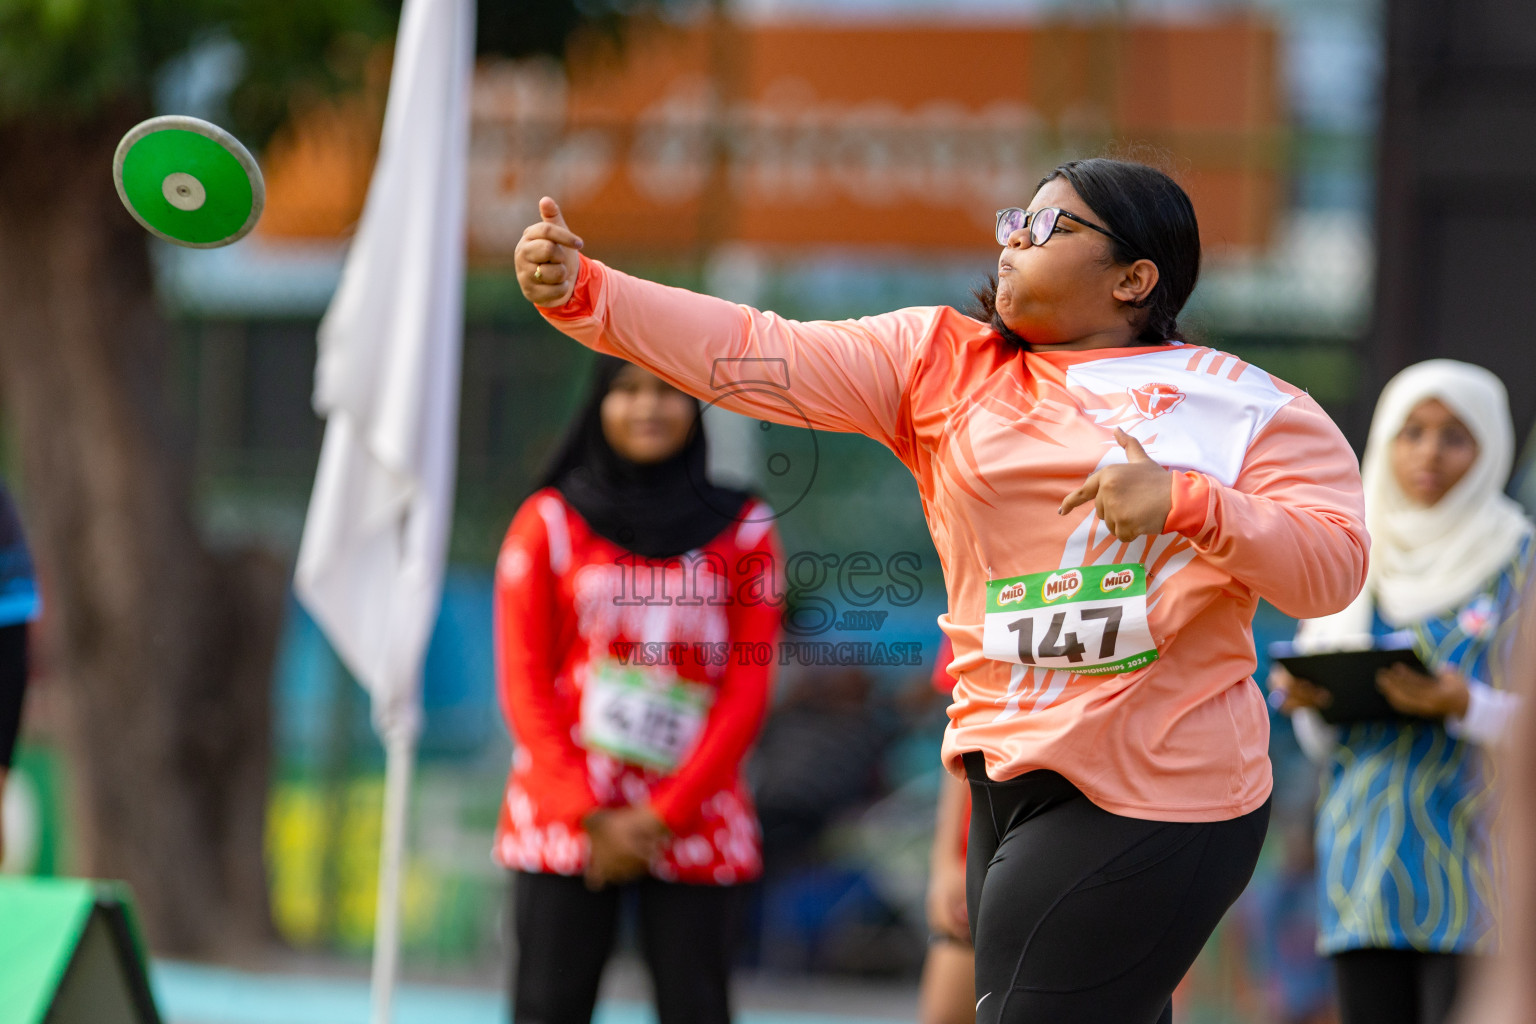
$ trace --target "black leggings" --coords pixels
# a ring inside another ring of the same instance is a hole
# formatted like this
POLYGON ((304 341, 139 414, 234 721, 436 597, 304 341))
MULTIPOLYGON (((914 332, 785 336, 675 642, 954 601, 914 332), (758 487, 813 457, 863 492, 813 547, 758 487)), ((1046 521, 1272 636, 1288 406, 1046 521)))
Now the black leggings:
POLYGON ((967 863, 967 901, 976 953, 977 1024, 1153 1024, 1172 1021, 1172 993, 1229 907, 1246 886, 1256 863, 1268 823, 1269 803, 1238 819, 1204 823, 1170 823, 1122 817, 1098 808, 1059 773, 1037 770, 1003 783, 988 780, 980 753, 964 755, 973 797, 967 863))
POLYGON ((648 877, 626 885, 590 892, 580 877, 514 872, 512 886, 513 920, 518 955, 512 981, 513 1021, 517 1024, 588 1024, 594 1011, 601 975, 613 946, 622 902, 629 891, 638 897, 640 946, 653 982, 659 1024, 729 1024, 729 978, 741 917, 741 887, 673 884, 648 877))
POLYGON ((1341 1024, 1441 1024, 1448 1019, 1456 997, 1464 955, 1449 953, 1432 953, 1395 949, 1359 949, 1336 954, 1333 958, 1339 993, 1341 1024))

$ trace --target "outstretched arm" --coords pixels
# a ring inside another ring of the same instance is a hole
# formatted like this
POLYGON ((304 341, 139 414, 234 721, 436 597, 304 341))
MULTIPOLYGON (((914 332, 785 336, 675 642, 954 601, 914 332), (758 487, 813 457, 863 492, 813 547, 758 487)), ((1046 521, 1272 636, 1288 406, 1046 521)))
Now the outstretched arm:
POLYGON ((949 313, 942 307, 919 307, 857 320, 797 322, 731 302, 634 278, 580 255, 581 241, 565 224, 556 204, 547 198, 541 202, 541 222, 528 228, 517 250, 517 276, 524 293, 554 325, 586 346, 633 361, 688 393, 731 410, 775 422, 871 436, 899 452, 905 395, 916 355, 949 313))

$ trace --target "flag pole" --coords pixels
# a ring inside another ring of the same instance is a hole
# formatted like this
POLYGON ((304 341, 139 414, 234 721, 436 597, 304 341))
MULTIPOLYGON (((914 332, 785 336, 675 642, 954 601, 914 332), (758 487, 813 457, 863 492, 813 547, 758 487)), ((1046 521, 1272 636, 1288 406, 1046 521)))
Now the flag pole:
POLYGON ((384 738, 386 768, 372 975, 371 1024, 390 1024, 394 992, 398 971, 409 796, 416 754, 416 730, 403 722, 389 729, 384 738))
POLYGON ((390 1024, 400 956, 409 797, 420 731, 422 667, 440 601, 452 520, 462 342, 468 144, 476 0, 406 0, 402 6, 378 162, 340 283, 320 327, 314 407, 328 421, 295 572, 294 590, 373 701, 373 719, 386 753, 371 997, 372 1024, 390 1024))

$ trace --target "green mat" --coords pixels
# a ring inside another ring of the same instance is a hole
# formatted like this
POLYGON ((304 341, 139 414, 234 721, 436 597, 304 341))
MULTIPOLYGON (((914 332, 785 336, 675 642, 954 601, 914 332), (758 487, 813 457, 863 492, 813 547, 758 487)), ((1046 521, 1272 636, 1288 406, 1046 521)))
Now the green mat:
POLYGON ((144 968, 144 949, 134 926, 127 889, 119 884, 67 879, 0 878, 0 1024, 159 1024, 144 968))

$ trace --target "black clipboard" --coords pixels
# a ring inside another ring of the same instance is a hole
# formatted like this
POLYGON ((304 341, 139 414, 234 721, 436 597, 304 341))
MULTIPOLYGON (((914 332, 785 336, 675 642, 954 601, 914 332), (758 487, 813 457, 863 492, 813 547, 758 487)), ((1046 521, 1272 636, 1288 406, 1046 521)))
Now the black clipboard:
POLYGON ((1333 724, 1348 724, 1364 721, 1435 721, 1404 713, 1394 708, 1376 686, 1376 672, 1395 664, 1402 664, 1427 675, 1432 675, 1415 652, 1410 637, 1395 634, 1382 638, 1372 648, 1335 651, 1324 653, 1300 653, 1290 641, 1270 644, 1269 656, 1293 675, 1328 691, 1334 699, 1328 707, 1316 709, 1324 721, 1333 724))

